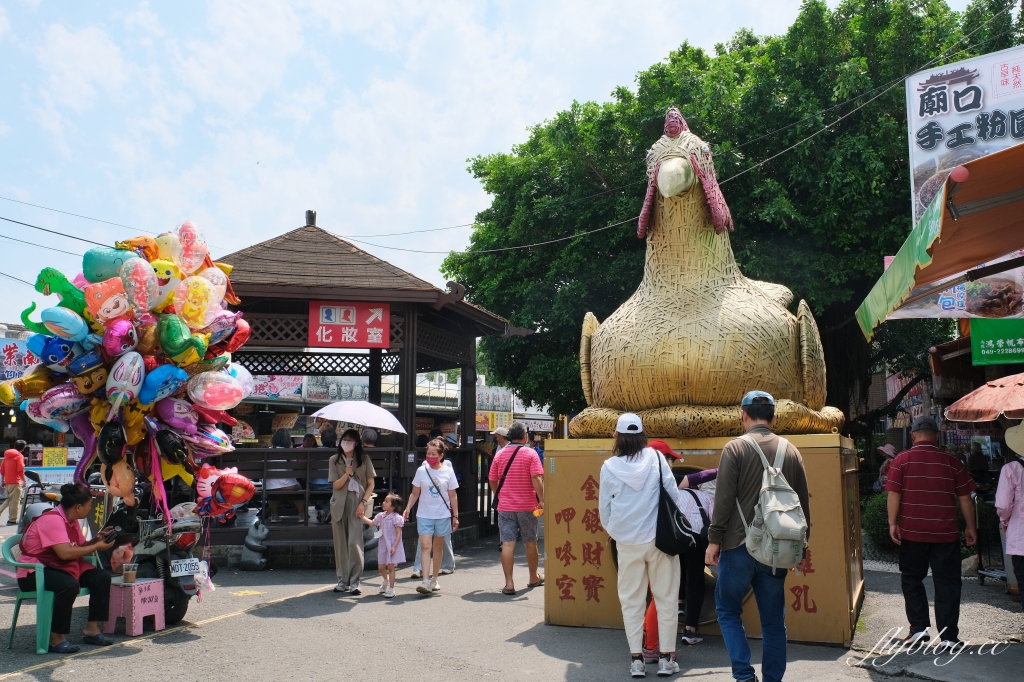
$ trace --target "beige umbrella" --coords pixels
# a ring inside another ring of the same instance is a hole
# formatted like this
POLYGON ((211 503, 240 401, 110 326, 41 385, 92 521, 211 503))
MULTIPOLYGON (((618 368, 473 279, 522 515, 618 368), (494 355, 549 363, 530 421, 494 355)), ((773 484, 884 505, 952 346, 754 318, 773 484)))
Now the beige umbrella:
POLYGON ((1009 419, 1024 419, 1024 373, 991 381, 955 402, 946 409, 945 416, 947 420, 961 422, 973 422, 994 421, 1001 415, 1009 419))

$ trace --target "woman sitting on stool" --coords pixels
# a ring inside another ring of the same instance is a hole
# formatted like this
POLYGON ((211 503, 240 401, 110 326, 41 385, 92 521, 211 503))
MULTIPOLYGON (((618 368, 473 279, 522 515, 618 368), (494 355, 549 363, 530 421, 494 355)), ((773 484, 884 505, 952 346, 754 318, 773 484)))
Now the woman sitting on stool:
MULTIPOLYGON (((114 543, 115 534, 112 528, 105 528, 97 538, 87 542, 78 522, 89 514, 93 501, 89 489, 78 483, 61 485, 61 504, 56 508, 45 512, 30 522, 21 541, 21 562, 43 564, 45 589, 54 592, 53 609, 49 646, 49 653, 73 653, 81 648, 67 641, 66 635, 70 633, 73 606, 82 586, 90 590, 88 622, 83 632, 85 644, 110 645, 113 641, 100 632, 100 622, 108 619, 111 573, 84 561, 83 557, 98 551, 109 549, 114 543)), ((36 591, 36 578, 34 570, 18 568, 18 584, 21 591, 36 591)))

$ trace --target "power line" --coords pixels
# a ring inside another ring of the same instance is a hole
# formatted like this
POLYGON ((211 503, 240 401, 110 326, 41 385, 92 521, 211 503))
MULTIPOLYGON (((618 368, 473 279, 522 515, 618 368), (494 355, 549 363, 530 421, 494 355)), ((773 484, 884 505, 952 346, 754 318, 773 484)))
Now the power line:
POLYGON ((0 234, 0 238, 6 239, 42 249, 54 251, 74 256, 80 257, 83 255, 51 247, 22 240, 0 234))
POLYGON ((13 276, 3 272, 0 272, 0 276, 6 277, 7 278, 24 284, 30 287, 34 288, 33 284, 25 280, 13 276))
POLYGON ((134 227, 105 220, 44 206, 7 197, 0 196, 0 199, 58 213, 93 221, 134 230, 139 229, 134 227))
POLYGON ((524 245, 483 250, 463 251, 433 251, 409 249, 398 247, 393 247, 370 243, 354 239, 349 240, 373 247, 413 253, 435 254, 474 255, 519 250, 552 244, 585 236, 625 224, 638 219, 638 215, 625 220, 581 233, 542 242, 524 245))
POLYGON ((98 246, 106 246, 108 245, 97 242, 72 235, 45 228, 0 216, 0 220, 2 220, 42 231, 91 244, 98 246))

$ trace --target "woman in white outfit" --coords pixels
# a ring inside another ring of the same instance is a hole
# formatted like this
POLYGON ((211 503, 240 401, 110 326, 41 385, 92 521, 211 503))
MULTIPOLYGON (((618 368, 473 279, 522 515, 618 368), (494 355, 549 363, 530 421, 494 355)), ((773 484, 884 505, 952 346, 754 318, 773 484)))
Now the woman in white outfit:
POLYGON ((602 525, 616 543, 618 555, 618 593, 631 656, 630 672, 633 677, 646 677, 646 672, 642 649, 643 628, 648 585, 658 611, 660 652, 658 676, 670 676, 680 670, 674 655, 678 627, 677 600, 680 578, 679 558, 664 553, 655 547, 659 494, 661 487, 667 492, 695 530, 702 529, 701 515, 691 496, 679 490, 669 468, 654 449, 648 447, 641 420, 636 414, 626 413, 618 418, 614 456, 605 461, 601 470, 599 509, 602 525))

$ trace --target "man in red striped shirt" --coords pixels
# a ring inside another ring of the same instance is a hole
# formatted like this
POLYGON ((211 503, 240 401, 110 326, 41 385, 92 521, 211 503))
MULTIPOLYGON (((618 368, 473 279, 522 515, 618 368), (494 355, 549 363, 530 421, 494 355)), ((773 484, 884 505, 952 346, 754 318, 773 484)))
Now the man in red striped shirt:
POLYGON ((539 560, 538 540, 539 536, 539 521, 534 511, 543 508, 544 491, 543 484, 543 468, 536 452, 527 446, 527 429, 523 423, 516 421, 509 427, 507 437, 510 442, 496 454, 491 464, 488 477, 491 489, 498 497, 497 514, 500 540, 502 544, 501 561, 506 584, 501 594, 512 595, 516 593, 513 580, 514 555, 517 541, 522 540, 525 545, 527 563, 530 577, 527 586, 531 588, 543 585, 544 581, 538 572, 539 560))
POLYGON ((956 506, 958 501, 966 523, 966 542, 970 547, 976 543, 975 516, 971 496, 976 486, 960 460, 938 447, 938 428, 934 419, 926 416, 915 420, 911 428, 912 448, 899 454, 891 463, 885 488, 888 493, 888 514, 891 538, 900 549, 899 560, 906 611, 910 626, 909 636, 903 641, 909 645, 928 637, 929 619, 928 603, 923 581, 930 565, 935 589, 935 617, 941 643, 950 647, 959 641, 958 626, 961 590, 960 534, 956 519, 956 506))

